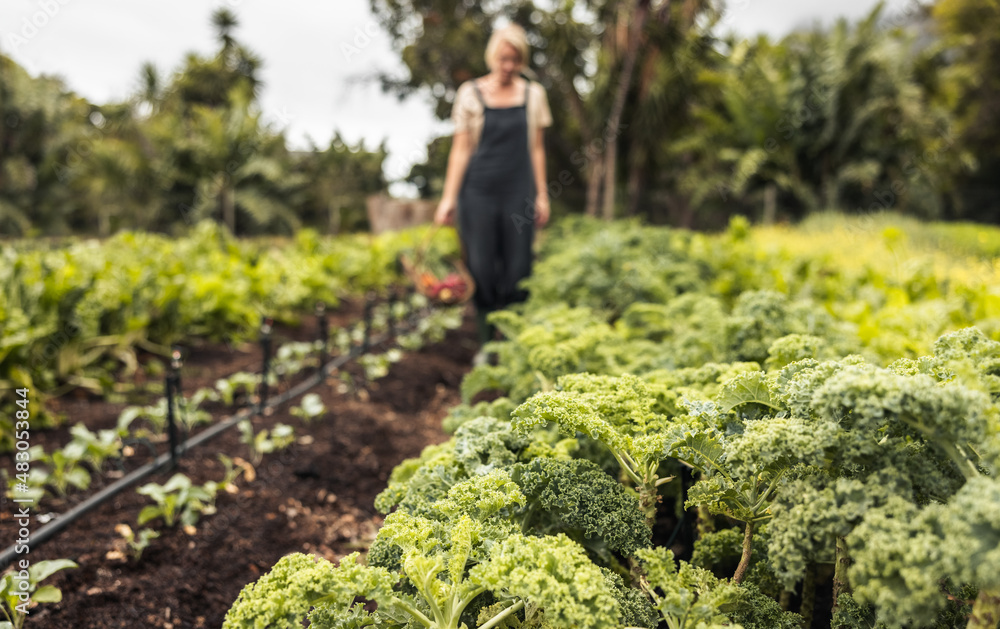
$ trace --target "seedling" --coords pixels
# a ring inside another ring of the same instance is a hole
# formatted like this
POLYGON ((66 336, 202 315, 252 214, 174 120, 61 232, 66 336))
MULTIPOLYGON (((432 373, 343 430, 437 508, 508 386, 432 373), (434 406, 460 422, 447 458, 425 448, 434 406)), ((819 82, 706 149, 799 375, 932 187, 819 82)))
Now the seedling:
POLYGON ((403 355, 401 350, 393 348, 382 354, 365 354, 358 358, 358 362, 365 368, 365 376, 368 381, 376 380, 387 375, 391 364, 400 361, 403 355))
POLYGON ((172 527, 179 521, 186 526, 194 526, 201 515, 207 515, 215 512, 214 502, 218 484, 212 481, 203 486, 193 485, 188 477, 178 472, 163 485, 149 483, 139 488, 136 492, 151 498, 157 503, 143 508, 138 517, 138 524, 142 525, 157 518, 162 518, 166 527, 172 527))
MULTIPOLYGON (((254 393, 260 380, 259 374, 247 372, 238 372, 228 377, 216 381, 215 388, 219 393, 223 402, 232 407, 238 395, 242 394, 246 398, 250 398, 254 393)), ((277 385, 277 379, 272 372, 269 377, 269 383, 272 387, 277 385)))
POLYGON ((241 441, 249 447, 253 465, 259 464, 264 455, 287 448, 295 441, 294 430, 291 426, 280 423, 276 424, 270 431, 264 429, 255 435, 251 421, 247 419, 240 422, 238 426, 241 434, 241 441))
POLYGON ((115 531, 122 537, 125 544, 128 549, 133 560, 138 561, 146 547, 147 548, 151 541, 159 537, 160 533, 154 529, 142 528, 136 533, 126 524, 122 523, 115 526, 115 531))
MULTIPOLYGON (((235 387, 220 388, 220 382, 225 384, 226 380, 219 380, 216 385, 216 390, 205 388, 200 389, 188 398, 179 397, 176 402, 180 423, 189 431, 198 424, 210 423, 212 418, 211 414, 199 408, 205 400, 215 401, 221 398, 231 405, 235 387)), ((156 404, 147 406, 130 406, 123 410, 118 419, 117 430, 119 435, 127 434, 130 425, 137 419, 145 419, 154 433, 161 434, 165 430, 167 421, 167 402, 165 397, 159 399, 156 404)), ((244 374, 253 378, 253 383, 256 384, 256 376, 252 374, 244 374)), ((230 380, 245 375, 238 372, 230 380)))
POLYGON ((31 608, 40 603, 58 602, 62 600, 62 591, 52 585, 39 586, 40 583, 56 572, 65 569, 78 567, 76 563, 67 559, 37 561, 30 564, 26 569, 12 570, 0 578, 0 606, 7 620, 0 622, 0 629, 22 629, 31 608))
POLYGON ((323 415, 327 410, 319 395, 314 393, 306 394, 302 399, 301 406, 291 408, 291 414, 300 418, 307 423, 323 415))
POLYGON ((49 469, 45 484, 53 487, 59 496, 65 496, 70 486, 83 490, 89 487, 91 480, 91 474, 80 464, 86 453, 86 446, 79 442, 69 442, 62 450, 57 450, 43 457, 42 461, 49 469))
POLYGON ((322 342, 298 342, 284 344, 277 350, 273 365, 274 373, 281 377, 291 377, 305 368, 317 365, 316 351, 320 348, 322 342))
POLYGON ((235 484, 236 480, 242 473, 247 482, 252 482, 255 477, 255 471, 252 465, 240 457, 231 458, 224 454, 219 453, 218 458, 225 468, 225 473, 222 481, 217 484, 218 488, 232 494, 237 493, 238 489, 235 484))
POLYGON ((84 424, 78 423, 70 429, 70 433, 73 437, 72 443, 78 443, 84 449, 82 460, 92 467, 93 471, 99 471, 106 459, 119 456, 122 447, 121 434, 116 430, 105 429, 95 433, 86 428, 84 424))

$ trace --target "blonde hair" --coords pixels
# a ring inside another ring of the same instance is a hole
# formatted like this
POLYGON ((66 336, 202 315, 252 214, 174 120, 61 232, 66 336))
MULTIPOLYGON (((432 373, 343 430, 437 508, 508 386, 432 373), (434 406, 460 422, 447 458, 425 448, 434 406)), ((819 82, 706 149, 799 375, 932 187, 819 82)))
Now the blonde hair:
POLYGON ((493 62, 497 55, 502 44, 507 42, 520 54, 522 69, 527 68, 530 51, 527 36, 525 30, 519 24, 510 24, 493 32, 487 44, 485 55, 485 60, 488 68, 493 69, 493 62))

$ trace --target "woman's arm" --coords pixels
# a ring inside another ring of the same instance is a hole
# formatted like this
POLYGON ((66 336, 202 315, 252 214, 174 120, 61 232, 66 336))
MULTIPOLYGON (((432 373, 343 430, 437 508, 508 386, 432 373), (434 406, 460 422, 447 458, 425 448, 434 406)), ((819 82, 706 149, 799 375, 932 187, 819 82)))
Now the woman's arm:
POLYGON ((544 226, 549 218, 549 202, 546 178, 546 168, 544 138, 544 128, 540 127, 536 129, 536 137, 531 150, 531 158, 537 193, 535 201, 535 222, 538 227, 544 226))
POLYGON ((453 137, 452 146, 450 150, 442 198, 437 209, 434 220, 438 225, 453 224, 459 191, 470 159, 470 144, 469 131, 456 131, 453 137))

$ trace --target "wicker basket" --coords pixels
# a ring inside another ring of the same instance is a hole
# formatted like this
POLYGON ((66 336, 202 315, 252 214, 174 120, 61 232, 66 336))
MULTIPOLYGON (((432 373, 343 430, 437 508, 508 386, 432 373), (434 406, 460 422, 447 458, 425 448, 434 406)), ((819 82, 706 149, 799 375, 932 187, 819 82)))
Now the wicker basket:
POLYGON ((475 290, 475 283, 469 271, 462 258, 447 260, 454 270, 446 278, 439 278, 426 268, 425 262, 427 251, 433 238, 441 226, 435 225, 428 232, 420 246, 416 249, 412 257, 401 253, 398 258, 402 269, 417 291, 433 302, 443 305, 452 305, 464 303, 470 300, 475 290))

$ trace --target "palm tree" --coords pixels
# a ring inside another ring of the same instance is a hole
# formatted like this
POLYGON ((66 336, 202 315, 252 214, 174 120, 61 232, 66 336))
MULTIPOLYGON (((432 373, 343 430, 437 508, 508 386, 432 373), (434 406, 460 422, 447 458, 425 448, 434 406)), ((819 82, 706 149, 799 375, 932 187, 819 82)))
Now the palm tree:
POLYGON ((238 20, 234 13, 226 8, 222 7, 213 12, 211 18, 211 22, 216 30, 218 40, 222 47, 223 52, 226 53, 232 49, 235 45, 235 40, 232 36, 232 33, 238 25, 238 20))
POLYGON ((910 165, 947 133, 948 118, 932 105, 914 76, 915 62, 907 35, 884 31, 878 27, 879 8, 853 27, 843 20, 832 30, 793 34, 776 45, 763 38, 751 43, 732 43, 724 65, 715 71, 703 73, 701 80, 712 87, 714 95, 695 108, 697 123, 684 135, 672 141, 672 153, 690 161, 680 187, 689 194, 693 211, 752 212, 764 204, 765 214, 772 216, 778 201, 793 218, 817 208, 898 207, 932 216, 938 212, 942 179, 947 171, 930 169, 917 178, 909 177, 910 165))
POLYGON ((218 214, 233 234, 247 230, 236 224, 239 209, 258 226, 274 226, 287 232, 299 228, 300 221, 290 206, 284 201, 282 191, 301 183, 289 178, 280 156, 285 153, 283 136, 270 135, 260 122, 260 114, 246 90, 238 87, 231 91, 229 108, 193 107, 188 146, 198 165, 194 210, 197 215, 218 214))
POLYGON ((154 113, 159 107, 163 94, 162 80, 156 67, 153 63, 146 61, 140 68, 138 83, 138 89, 134 99, 137 104, 145 106, 150 114, 154 113))

